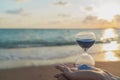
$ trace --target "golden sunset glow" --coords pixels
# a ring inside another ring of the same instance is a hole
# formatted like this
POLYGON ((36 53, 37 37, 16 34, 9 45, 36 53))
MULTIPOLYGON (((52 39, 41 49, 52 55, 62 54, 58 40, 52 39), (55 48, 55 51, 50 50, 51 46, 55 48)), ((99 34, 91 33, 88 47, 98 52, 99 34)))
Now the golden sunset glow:
POLYGON ((117 61, 118 59, 115 55, 115 53, 111 51, 109 51, 105 53, 105 60, 108 61, 117 61))
POLYGON ((120 0, 115 0, 117 1, 111 0, 0 0, 0 28, 93 28, 119 28, 120 24, 120 0))
POLYGON ((107 29, 103 32, 103 36, 102 36, 101 40, 111 39, 112 38, 116 38, 117 36, 117 35, 114 29, 110 28, 108 29, 107 29))

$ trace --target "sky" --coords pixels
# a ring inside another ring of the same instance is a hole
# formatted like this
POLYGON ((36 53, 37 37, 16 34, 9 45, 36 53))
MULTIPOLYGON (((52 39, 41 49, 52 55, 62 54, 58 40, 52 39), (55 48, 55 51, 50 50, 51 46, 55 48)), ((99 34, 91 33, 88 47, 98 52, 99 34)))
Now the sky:
POLYGON ((119 28, 120 26, 120 0, 0 0, 0 28, 112 28, 119 28))

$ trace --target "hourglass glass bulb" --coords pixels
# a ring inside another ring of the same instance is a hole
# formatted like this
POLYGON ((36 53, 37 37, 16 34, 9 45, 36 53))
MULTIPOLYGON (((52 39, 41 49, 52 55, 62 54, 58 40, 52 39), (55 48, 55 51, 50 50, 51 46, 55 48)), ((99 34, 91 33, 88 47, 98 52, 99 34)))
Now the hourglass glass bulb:
POLYGON ((84 69, 89 70, 93 68, 91 67, 95 65, 95 62, 92 56, 87 53, 87 51, 95 42, 95 38, 96 40, 95 34, 92 32, 81 32, 76 35, 76 40, 79 45, 84 51, 84 53, 82 53, 79 57, 76 62, 77 65, 79 70, 83 70, 84 69))
POLYGON ((79 70, 91 70, 92 68, 95 64, 95 62, 91 55, 87 54, 88 53, 84 53, 80 55, 76 62, 76 66, 77 65, 79 70))

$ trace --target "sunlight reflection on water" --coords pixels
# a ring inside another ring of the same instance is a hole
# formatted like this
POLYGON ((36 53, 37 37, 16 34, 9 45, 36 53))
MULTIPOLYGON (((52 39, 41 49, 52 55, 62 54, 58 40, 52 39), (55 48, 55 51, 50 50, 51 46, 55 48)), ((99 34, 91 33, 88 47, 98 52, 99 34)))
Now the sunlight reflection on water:
POLYGON ((119 51, 119 46, 118 42, 117 38, 118 40, 118 35, 115 30, 110 28, 111 29, 106 29, 104 32, 102 38, 101 36, 101 40, 103 40, 103 41, 108 43, 104 44, 103 43, 102 49, 101 47, 102 51, 106 51, 104 53, 104 57, 105 61, 118 61, 119 60, 118 56, 115 55, 117 54, 116 51, 119 51))
POLYGON ((117 56, 116 57, 115 52, 111 51, 109 51, 105 53, 105 60, 108 61, 118 61, 119 60, 117 56))

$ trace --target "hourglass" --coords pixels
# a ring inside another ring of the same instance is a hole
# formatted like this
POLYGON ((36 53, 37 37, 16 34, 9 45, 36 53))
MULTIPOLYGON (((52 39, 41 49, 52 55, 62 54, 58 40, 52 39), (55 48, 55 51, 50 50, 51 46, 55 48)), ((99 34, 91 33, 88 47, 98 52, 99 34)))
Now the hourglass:
POLYGON ((76 61, 76 64, 79 70, 82 70, 84 69, 87 70, 85 69, 90 70, 93 68, 91 67, 95 65, 95 62, 92 56, 87 53, 87 51, 95 42, 95 38, 96 40, 95 34, 92 32, 79 32, 76 36, 76 40, 79 45, 84 51, 84 52, 80 54, 76 61))

